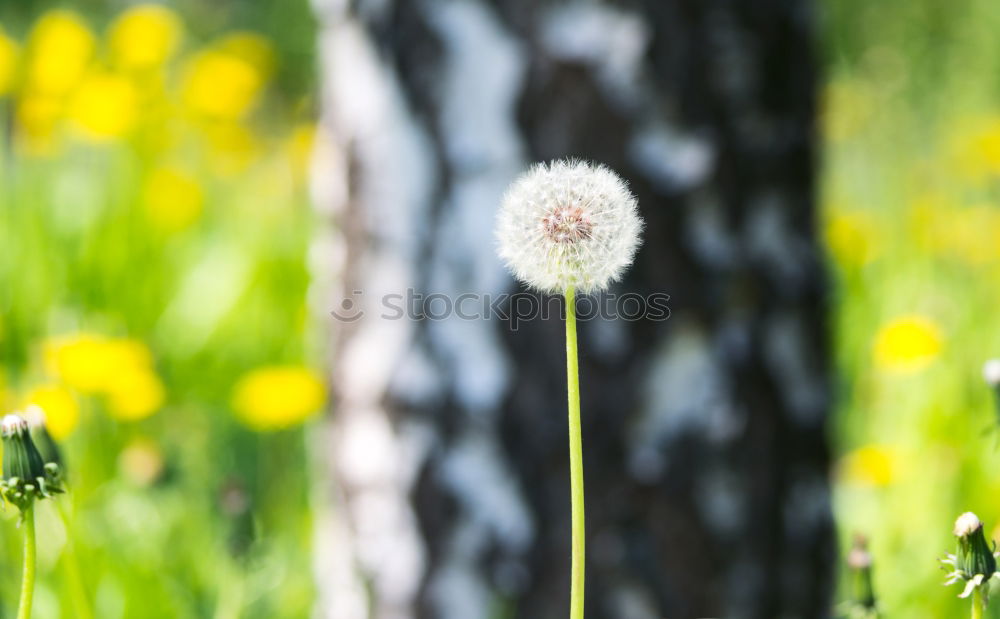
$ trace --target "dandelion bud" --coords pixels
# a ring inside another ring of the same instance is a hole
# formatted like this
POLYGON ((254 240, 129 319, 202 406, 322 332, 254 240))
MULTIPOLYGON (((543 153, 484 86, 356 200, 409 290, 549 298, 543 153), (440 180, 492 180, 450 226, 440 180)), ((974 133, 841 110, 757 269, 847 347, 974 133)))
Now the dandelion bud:
POLYGON ((14 504, 23 511, 30 505, 35 498, 48 496, 52 493, 61 491, 58 485, 58 480, 53 477, 51 469, 47 466, 31 438, 28 423, 17 414, 7 414, 0 422, 0 434, 3 444, 3 477, 0 481, 0 495, 7 501, 14 504))
POLYGON ((38 477, 45 477, 44 462, 36 447, 31 439, 27 421, 18 415, 14 414, 7 414, 0 422, 0 431, 3 441, 3 475, 5 479, 17 478, 21 480, 33 480, 38 477))
POLYGON ((996 562, 992 550, 987 543, 983 531, 983 526, 976 515, 967 511, 956 520, 954 533, 958 539, 958 551, 956 555, 956 568, 970 575, 982 574, 985 580, 990 578, 996 570, 996 562))
POLYGON ((851 600, 852 604, 863 609, 874 609, 876 602, 872 580, 872 557, 867 548, 867 538, 858 534, 854 539, 853 547, 847 555, 846 562, 851 574, 851 600))
POLYGON ((640 242, 642 222, 637 210, 637 203, 623 179, 606 167, 579 161, 559 160, 536 165, 516 180, 507 191, 498 214, 496 231, 500 256, 517 279, 542 292, 561 293, 571 286, 585 293, 600 291, 619 278, 632 261, 640 242))
POLYGON ((25 419, 16 414, 7 414, 0 422, 0 434, 3 444, 3 470, 0 482, 0 498, 15 505, 23 511, 29 507, 36 498, 45 498, 62 491, 57 463, 46 463, 32 439, 29 424, 25 419))
POLYGON ((981 593, 985 604, 988 591, 988 580, 996 574, 996 560, 993 550, 986 541, 983 531, 983 524, 973 512, 966 512, 959 516, 955 523, 953 533, 958 539, 958 549, 955 555, 949 555, 941 562, 954 566, 954 571, 949 574, 948 585, 963 579, 967 585, 959 597, 969 597, 977 587, 981 587, 981 593))
POLYGON ((1000 386, 1000 359, 990 359, 984 363, 982 371, 983 377, 986 383, 990 386, 995 388, 1000 386))

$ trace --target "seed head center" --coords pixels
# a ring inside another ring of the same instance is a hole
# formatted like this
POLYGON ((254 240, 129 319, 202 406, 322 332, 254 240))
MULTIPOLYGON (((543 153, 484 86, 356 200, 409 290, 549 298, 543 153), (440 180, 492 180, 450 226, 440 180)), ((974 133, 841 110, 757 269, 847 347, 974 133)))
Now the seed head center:
POLYGON ((591 237, 593 230, 593 224, 579 205, 561 205, 554 209, 542 219, 542 225, 545 236, 556 243, 574 243, 591 237))

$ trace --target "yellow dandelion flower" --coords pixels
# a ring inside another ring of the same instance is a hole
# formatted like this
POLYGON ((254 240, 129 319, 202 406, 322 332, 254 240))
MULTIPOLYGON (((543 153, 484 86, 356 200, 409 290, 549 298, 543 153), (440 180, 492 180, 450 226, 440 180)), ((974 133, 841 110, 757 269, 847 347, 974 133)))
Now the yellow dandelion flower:
POLYGON ((54 439, 62 440, 69 436, 78 425, 80 417, 80 409, 76 399, 71 391, 66 386, 55 384, 47 384, 33 388, 27 395, 24 402, 25 406, 34 405, 39 407, 45 414, 45 426, 54 439))
POLYGON ((178 231, 191 225, 201 214, 204 198, 202 187, 194 177, 180 169, 172 167, 160 167, 151 172, 144 183, 143 194, 143 203, 150 221, 160 228, 168 232, 178 231))
POLYGON ((916 315, 908 315, 893 319, 881 327, 875 337, 873 351, 876 367, 885 371, 904 373, 911 373, 924 369, 939 355, 943 345, 943 336, 938 326, 928 318, 916 315))
POLYGON ((138 101, 136 89, 128 79, 111 74, 94 74, 85 80, 75 94, 69 108, 68 115, 84 136, 96 141, 102 141, 121 137, 131 129, 136 120, 138 101))
POLYGON ((163 6, 154 4, 139 4, 125 11, 115 20, 108 33, 108 45, 115 64, 128 70, 141 70, 161 66, 172 57, 179 45, 182 35, 182 26, 181 21, 175 12, 163 6))
POLYGON ((44 344, 43 353, 46 367, 49 373, 57 377, 65 384, 83 393, 92 394, 102 390, 112 370, 108 362, 106 352, 106 339, 101 336, 84 333, 51 339, 44 344))
POLYGON ((875 224, 870 215, 862 212, 850 212, 838 209, 827 217, 823 231, 827 246, 837 263, 846 266, 862 266, 870 262, 876 257, 878 237, 875 224))
POLYGON ((3 29, 0 27, 0 96, 3 96, 10 92, 13 87, 18 63, 18 46, 15 41, 5 35, 3 29))
POLYGON ((137 371, 149 371, 152 366, 152 356, 145 344, 137 340, 128 338, 109 338, 95 334, 81 333, 49 339, 43 346, 43 356, 47 371, 66 385, 83 393, 90 394, 106 393, 115 388, 121 375, 137 371))
POLYGON ((899 477, 900 459, 897 450, 891 447, 883 445, 867 445, 854 450, 842 457, 837 467, 839 476, 845 483, 883 487, 888 486, 899 477))
POLYGON ((325 401, 325 390, 322 379, 312 370, 295 366, 273 366, 256 369, 243 376, 235 387, 231 403, 239 418, 250 428, 259 431, 279 430, 299 424, 320 411, 325 401))
POLYGON ((95 37, 80 17, 71 11, 56 10, 46 14, 39 19, 29 37, 29 58, 27 68, 27 80, 31 89, 45 94, 60 95, 67 93, 75 86, 83 75, 94 53, 95 37))
POLYGON ((236 120, 244 117, 256 103, 264 84, 264 78, 258 69, 248 61, 230 53, 210 49, 198 53, 187 64, 182 83, 182 97, 184 102, 195 114, 218 120, 236 120))
POLYGON ((158 376, 148 368, 132 367, 117 373, 113 379, 106 385, 105 392, 109 414, 114 418, 120 421, 136 421, 149 417, 155 413, 162 407, 166 395, 164 385, 158 376))
POLYGON ((940 218, 936 236, 939 245, 943 246, 951 255, 973 265, 985 264, 1000 259, 1000 209, 991 205, 978 205, 957 209, 940 218))

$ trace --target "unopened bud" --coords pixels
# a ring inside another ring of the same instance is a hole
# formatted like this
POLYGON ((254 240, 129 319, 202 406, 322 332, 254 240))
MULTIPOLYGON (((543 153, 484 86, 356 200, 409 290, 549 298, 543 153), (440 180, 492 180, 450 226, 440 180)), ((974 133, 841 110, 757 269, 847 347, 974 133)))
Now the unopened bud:
MULTIPOLYGON (((955 523, 954 533, 958 540, 958 548, 954 558, 954 565, 958 576, 970 584, 974 587, 989 580, 996 571, 996 561, 993 552, 986 540, 983 531, 983 524, 976 515, 971 512, 966 512, 959 516, 955 523)), ((972 592, 968 586, 964 596, 972 592)))
POLYGON ((872 557, 867 548, 867 539, 861 535, 856 535, 852 547, 847 556, 846 561, 851 574, 851 591, 852 603, 864 609, 875 609, 876 599, 872 582, 872 557))
POLYGON ((7 414, 0 422, 0 435, 3 443, 2 476, 0 483, 0 496, 23 510, 30 506, 34 499, 46 497, 62 491, 57 476, 52 473, 59 469, 54 463, 47 466, 31 437, 28 421, 16 414, 7 414))

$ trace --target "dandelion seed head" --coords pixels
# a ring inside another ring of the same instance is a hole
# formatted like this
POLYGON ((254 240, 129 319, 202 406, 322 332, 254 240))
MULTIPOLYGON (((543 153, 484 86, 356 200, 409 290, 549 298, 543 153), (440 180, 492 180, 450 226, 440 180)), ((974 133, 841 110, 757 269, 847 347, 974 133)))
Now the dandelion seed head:
POLYGON ((968 537, 983 527, 982 523, 974 513, 970 512, 965 512, 956 519, 953 533, 957 537, 964 538, 968 537))
POLYGON ((623 180, 607 167, 575 160, 559 160, 544 164, 537 164, 513 183, 504 197, 497 219, 496 233, 500 256, 517 279, 542 292, 559 293, 572 286, 584 293, 598 292, 619 278, 630 264, 639 245, 643 223, 638 213, 636 200, 623 180))

